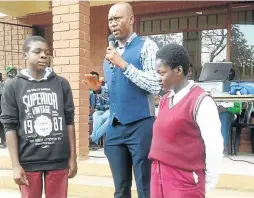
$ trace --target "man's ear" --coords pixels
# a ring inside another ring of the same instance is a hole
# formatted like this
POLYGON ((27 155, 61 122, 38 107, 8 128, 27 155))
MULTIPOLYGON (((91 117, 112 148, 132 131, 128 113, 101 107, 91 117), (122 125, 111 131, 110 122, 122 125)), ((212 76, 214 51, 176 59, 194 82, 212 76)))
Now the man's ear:
POLYGON ((135 21, 134 16, 135 15, 131 15, 130 18, 130 25, 133 25, 135 21))

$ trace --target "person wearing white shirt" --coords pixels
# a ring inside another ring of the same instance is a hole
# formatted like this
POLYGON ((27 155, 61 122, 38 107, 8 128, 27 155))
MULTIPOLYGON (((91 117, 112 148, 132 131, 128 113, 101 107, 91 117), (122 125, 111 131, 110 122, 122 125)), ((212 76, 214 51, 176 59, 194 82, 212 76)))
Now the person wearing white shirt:
POLYGON ((188 81, 189 59, 188 53, 182 46, 175 44, 169 44, 158 51, 156 63, 158 72, 160 74, 164 90, 169 90, 169 93, 163 96, 160 102, 158 116, 154 124, 152 144, 149 156, 149 158, 153 160, 151 182, 151 198, 178 198, 182 197, 195 198, 204 198, 207 191, 214 188, 218 180, 218 175, 223 156, 223 139, 221 133, 221 124, 216 104, 212 97, 192 81, 188 81))

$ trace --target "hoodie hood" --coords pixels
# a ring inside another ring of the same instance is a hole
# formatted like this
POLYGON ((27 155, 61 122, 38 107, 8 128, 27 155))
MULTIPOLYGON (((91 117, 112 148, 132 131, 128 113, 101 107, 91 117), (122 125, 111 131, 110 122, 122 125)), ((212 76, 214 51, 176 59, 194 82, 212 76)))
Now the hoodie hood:
POLYGON ((48 67, 45 70, 45 74, 43 78, 39 80, 33 78, 29 73, 27 69, 22 69, 17 75, 17 77, 26 79, 32 81, 38 81, 47 80, 55 76, 56 76, 56 75, 52 68, 48 67))

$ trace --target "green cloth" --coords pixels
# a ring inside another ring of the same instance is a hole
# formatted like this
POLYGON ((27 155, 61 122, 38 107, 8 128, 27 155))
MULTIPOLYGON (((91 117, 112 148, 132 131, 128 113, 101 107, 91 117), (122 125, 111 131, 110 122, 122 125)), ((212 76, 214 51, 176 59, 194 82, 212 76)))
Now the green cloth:
POLYGON ((233 113, 234 114, 241 114, 242 110, 242 102, 234 102, 234 106, 232 107, 227 108, 229 112, 233 113))

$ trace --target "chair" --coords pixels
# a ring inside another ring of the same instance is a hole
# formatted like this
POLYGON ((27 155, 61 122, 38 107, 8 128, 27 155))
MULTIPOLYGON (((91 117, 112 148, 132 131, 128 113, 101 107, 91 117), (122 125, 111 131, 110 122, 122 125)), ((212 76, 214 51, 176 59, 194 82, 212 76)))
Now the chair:
POLYGON ((243 110, 241 115, 238 115, 238 117, 235 123, 232 124, 230 136, 230 145, 229 154, 233 155, 237 155, 241 139, 241 135, 242 131, 243 128, 248 127, 251 129, 251 139, 252 149, 252 153, 254 153, 254 123, 252 123, 251 117, 254 117, 254 106, 253 102, 248 102, 247 105, 246 110, 243 110))

